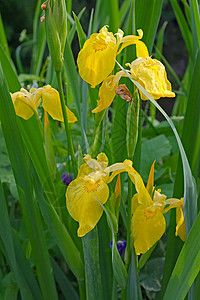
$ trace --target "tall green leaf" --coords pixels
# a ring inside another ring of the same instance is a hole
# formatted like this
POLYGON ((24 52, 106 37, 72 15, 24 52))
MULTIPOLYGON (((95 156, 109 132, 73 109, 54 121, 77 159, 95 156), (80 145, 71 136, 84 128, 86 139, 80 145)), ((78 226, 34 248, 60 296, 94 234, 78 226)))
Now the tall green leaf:
POLYGON ((135 26, 136 30, 138 29, 142 29, 144 33, 143 41, 144 41, 148 48, 150 53, 152 52, 153 45, 157 29, 161 14, 163 0, 150 0, 152 1, 146 0, 135 0, 135 26))
POLYGON ((185 42, 187 48, 190 55, 192 55, 193 46, 192 43, 192 36, 190 30, 186 21, 183 13, 177 1, 175 0, 170 0, 172 6, 177 19, 178 24, 185 42))
POLYGON ((178 258, 177 262, 173 271, 170 279, 163 299, 166 300, 175 299, 173 298, 184 300, 191 286, 197 275, 200 270, 200 241, 199 237, 200 225, 200 216, 199 214, 192 228, 182 249, 178 258))
POLYGON ((33 194, 33 188, 30 174, 28 157, 26 153, 18 127, 16 116, 5 78, 1 66, 0 68, 0 116, 2 128, 4 135, 10 159, 18 190, 20 201, 27 230, 30 240, 39 281, 44 298, 47 299, 53 296, 53 299, 57 299, 57 294, 55 284, 52 273, 45 239, 41 219, 36 200, 33 194))
POLYGON ((21 295, 24 300, 28 299, 32 300, 37 299, 41 299, 42 300, 42 296, 39 287, 33 274, 29 264, 25 257, 24 253, 18 241, 15 236, 14 231, 13 233, 10 225, 8 213, 6 205, 6 201, 4 196, 4 192, 0 181, 0 217, 1 221, 0 230, 0 235, 5 247, 6 251, 6 255, 8 259, 15 276, 16 281, 20 289, 21 295))
POLYGON ((13 67, 5 53, 1 45, 0 46, 0 60, 1 66, 5 75, 6 79, 7 80, 10 92, 14 93, 15 92, 21 89, 21 85, 18 79, 14 69, 13 68, 13 67))
POLYGON ((103 295, 101 277, 101 273, 99 255, 99 244, 97 227, 96 227, 91 231, 89 232, 82 238, 84 255, 85 264, 86 284, 86 291, 87 299, 95 299, 99 300, 103 299, 103 295))
POLYGON ((8 58, 10 58, 10 53, 9 48, 7 42, 6 35, 4 29, 3 22, 1 17, 1 13, 0 15, 0 43, 8 58))

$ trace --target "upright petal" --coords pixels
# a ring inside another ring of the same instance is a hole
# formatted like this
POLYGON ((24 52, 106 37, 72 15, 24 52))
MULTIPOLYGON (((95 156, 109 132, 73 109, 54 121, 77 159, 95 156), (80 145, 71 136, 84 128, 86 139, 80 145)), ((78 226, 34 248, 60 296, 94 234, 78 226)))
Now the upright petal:
POLYGON ((134 241, 134 245, 137 256, 138 255, 145 253, 161 238, 165 231, 166 226, 165 219, 163 215, 160 211, 159 209, 155 210, 154 212, 150 210, 148 210, 148 207, 144 205, 139 205, 136 209, 136 210, 132 218, 132 232, 134 241))
POLYGON ((107 166, 108 164, 108 158, 105 153, 99 153, 97 156, 97 160, 100 164, 103 171, 107 166))
POLYGON ((103 208, 101 206, 95 198, 96 197, 103 205, 107 201, 109 194, 109 189, 106 183, 101 179, 96 182, 89 178, 85 177, 86 178, 78 178, 71 182, 67 188, 66 197, 66 202, 67 208, 72 218, 79 222, 78 234, 79 238, 83 236, 93 229, 99 220, 103 212, 103 208))
POLYGON ((155 161, 154 161, 151 167, 149 175, 147 184, 146 188, 148 191, 150 195, 151 196, 153 192, 154 186, 154 171, 155 161))
POLYGON ((108 32, 107 28, 108 27, 104 26, 99 33, 93 33, 90 37, 85 43, 78 55, 77 62, 79 70, 80 75, 82 79, 89 83, 94 87, 100 83, 111 73, 114 68, 117 51, 117 47, 116 40, 112 32, 108 32))

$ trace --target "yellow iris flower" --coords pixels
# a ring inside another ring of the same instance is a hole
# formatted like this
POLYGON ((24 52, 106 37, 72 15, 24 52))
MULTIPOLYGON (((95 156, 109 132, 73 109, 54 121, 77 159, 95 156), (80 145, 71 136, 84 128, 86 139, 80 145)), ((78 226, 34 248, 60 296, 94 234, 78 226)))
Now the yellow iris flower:
POLYGON ((181 215, 177 215, 177 220, 176 235, 179 235, 184 241, 186 237, 184 219, 182 211, 183 201, 183 197, 181 200, 177 199, 170 199, 166 200, 167 196, 160 193, 160 190, 156 191, 153 186, 153 179, 154 165, 153 163, 150 173, 148 182, 146 187, 145 187, 139 174, 137 174, 140 190, 146 195, 141 197, 139 189, 136 188, 137 192, 132 199, 132 213, 133 215, 131 224, 135 250, 137 255, 142 254, 146 252, 161 238, 164 233, 166 228, 166 224, 165 219, 163 215, 165 213, 170 209, 176 207, 181 215))
MULTIPOLYGON (((158 99, 161 97, 175 97, 175 93, 171 91, 171 85, 167 78, 167 77, 164 65, 159 61, 150 57, 146 46, 143 42, 138 39, 135 44, 136 44, 136 51, 137 59, 130 63, 125 64, 130 67, 130 70, 127 70, 133 78, 141 84, 144 88, 154 99, 158 99)), ((97 101, 98 105, 95 109, 92 110, 93 113, 97 113, 110 106, 116 94, 115 92, 118 86, 120 80, 122 76, 126 76, 122 70, 115 75, 111 75, 105 78, 99 90, 99 96, 100 100, 97 101)), ((144 94, 140 92, 142 100, 147 100, 144 94)), ((140 36, 143 36, 142 30, 140 30, 140 36)))
MULTIPOLYGON (((11 96, 14 106, 16 114, 26 120, 30 118, 35 114, 37 115, 37 109, 42 100, 42 105, 45 110, 49 113, 52 118, 59 121, 64 122, 61 105, 58 91, 53 88, 49 85, 48 85, 41 88, 35 89, 32 88, 29 92, 23 88, 18 92, 11 94, 11 96)), ((66 107, 68 119, 68 123, 73 123, 78 120, 73 113, 66 107)))
POLYGON ((154 181, 154 164, 152 165, 147 185, 146 188, 141 177, 137 171, 132 167, 132 163, 130 160, 126 160, 122 163, 116 163, 108 167, 108 158, 104 153, 100 153, 97 157, 97 159, 92 159, 90 155, 86 155, 84 158, 85 164, 81 165, 77 178, 69 184, 66 193, 66 205, 71 217, 79 223, 78 236, 81 237, 85 235, 95 227, 101 217, 103 210, 97 199, 103 204, 105 204, 109 196, 109 191, 108 184, 112 181, 114 177, 122 172, 127 172, 135 187, 137 192, 132 199, 132 213, 133 215, 131 223, 133 237, 136 254, 145 253, 161 238, 165 231, 166 227, 165 219, 163 215, 165 213, 170 209, 175 207, 178 211, 177 218, 176 235, 179 235, 184 241, 186 237, 184 218, 182 211, 183 203, 183 197, 181 200, 173 198, 166 200, 167 196, 160 193, 160 190, 156 191, 153 185, 154 181))
POLYGON ((107 167, 108 163, 108 158, 104 153, 100 153, 97 157, 97 159, 92 159, 90 155, 86 155, 84 158, 85 164, 81 165, 78 174, 77 178, 70 183, 67 189, 66 194, 66 202, 67 208, 72 218, 79 222, 78 234, 79 238, 83 236, 93 229, 99 220, 103 212, 103 209, 96 199, 97 198, 103 205, 108 200, 109 194, 109 189, 107 184, 118 174, 127 170, 127 163, 117 163, 107 167), (109 176, 109 172, 113 172, 111 176, 109 176))
POLYGON ((143 34, 142 30, 138 30, 139 36, 130 35, 123 37, 124 33, 120 28, 115 35, 106 28, 109 26, 105 26, 97 33, 93 33, 90 37, 85 43, 78 55, 77 62, 79 70, 79 73, 83 80, 91 84, 92 88, 93 88, 104 80, 112 71, 114 69, 116 56, 121 52, 123 48, 129 45, 137 43, 139 39, 141 39, 143 34), (121 48, 118 50, 120 44, 122 44, 121 48))

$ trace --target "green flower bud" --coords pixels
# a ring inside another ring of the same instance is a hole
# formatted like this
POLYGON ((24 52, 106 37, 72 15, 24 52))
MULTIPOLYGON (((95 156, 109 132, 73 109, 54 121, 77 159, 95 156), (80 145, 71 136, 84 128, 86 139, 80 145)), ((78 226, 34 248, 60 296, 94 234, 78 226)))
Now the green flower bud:
POLYGON ((52 60, 53 66, 55 71, 57 72, 61 71, 63 63, 63 55, 65 46, 67 31, 67 18, 65 0, 48 0, 46 5, 45 16, 46 31, 47 41, 52 60))

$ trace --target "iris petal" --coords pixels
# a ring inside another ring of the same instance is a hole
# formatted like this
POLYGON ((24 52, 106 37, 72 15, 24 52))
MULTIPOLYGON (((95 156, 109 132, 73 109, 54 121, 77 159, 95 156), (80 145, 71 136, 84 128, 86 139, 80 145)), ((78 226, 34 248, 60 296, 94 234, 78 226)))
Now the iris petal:
MULTIPOLYGON (((154 99, 158 99, 161 97, 175 97, 175 93, 172 92, 171 83, 168 81, 164 65, 159 61, 155 59, 149 57, 145 60, 141 60, 143 59, 139 58, 132 62, 131 67, 131 76, 141 84, 144 88, 154 99)), ((142 100, 147 100, 148 98, 140 91, 141 96, 142 100)))
POLYGON ((187 240, 186 239, 186 230, 184 217, 182 208, 181 207, 177 207, 176 210, 176 231, 175 235, 177 236, 178 235, 182 240, 183 241, 187 240))
POLYGON ((134 242, 135 250, 137 255, 147 252, 162 236, 164 234, 166 226, 165 219, 163 215, 158 208, 155 212, 148 212, 147 206, 143 205, 139 205, 136 210, 132 218, 132 231, 134 242))
POLYGON ((85 43, 79 54, 77 59, 77 63, 79 68, 79 72, 82 79, 89 83, 94 87, 100 83, 111 73, 113 69, 115 64, 115 60, 117 53, 117 49, 116 40, 113 34, 108 32, 101 33, 96 34, 92 34, 88 40, 85 43))
MULTIPOLYGON (((42 93, 41 94, 43 102, 42 104, 45 110, 49 113, 52 118, 59 121, 64 122, 62 111, 62 109, 59 95, 58 91, 53 88, 49 85, 42 87, 41 89, 42 93)), ((73 113, 66 107, 68 120, 69 123, 73 123, 77 121, 77 119, 73 113)))
POLYGON ((78 178, 71 182, 68 187, 66 194, 66 200, 67 208, 70 214, 75 220, 79 222, 78 236, 83 236, 93 229, 99 220, 103 212, 103 208, 101 206, 95 198, 96 197, 103 205, 107 201, 109 194, 109 189, 106 183, 101 179, 97 182, 91 181, 87 178, 78 178))
POLYGON ((100 100, 97 100, 98 105, 94 110, 93 108, 92 112, 95 113, 102 111, 104 109, 105 109, 110 106, 116 94, 115 95, 115 91, 118 85, 118 81, 117 84, 114 86, 112 86, 112 84, 114 81, 115 76, 114 75, 110 75, 112 76, 107 77, 102 84, 99 90, 99 94, 100 100))
POLYGON ((33 90, 30 92, 22 88, 19 92, 16 92, 12 94, 11 95, 15 110, 16 114, 26 120, 32 117, 34 113, 37 109, 40 103, 41 92, 36 93, 35 94, 33 90))

